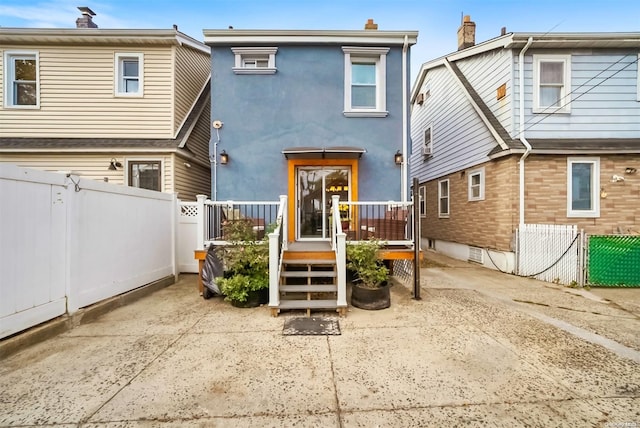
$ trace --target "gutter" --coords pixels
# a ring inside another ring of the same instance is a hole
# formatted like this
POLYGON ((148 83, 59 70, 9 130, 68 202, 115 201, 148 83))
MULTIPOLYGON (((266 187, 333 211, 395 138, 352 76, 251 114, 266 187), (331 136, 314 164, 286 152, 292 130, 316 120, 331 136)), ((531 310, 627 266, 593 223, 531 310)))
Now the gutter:
POLYGON ((402 122, 402 150, 403 158, 401 166, 401 200, 403 203, 407 203, 408 181, 408 141, 407 130, 408 124, 407 93, 408 89, 407 82, 407 62, 408 40, 408 36, 405 34, 402 55, 402 103, 403 107, 402 122))
POLYGON ((519 121, 519 138, 526 149, 519 161, 519 224, 523 226, 525 218, 525 199, 524 195, 525 185, 525 161, 532 149, 531 146, 525 137, 524 124, 524 55, 533 42, 533 37, 529 37, 528 41, 519 54, 519 121))

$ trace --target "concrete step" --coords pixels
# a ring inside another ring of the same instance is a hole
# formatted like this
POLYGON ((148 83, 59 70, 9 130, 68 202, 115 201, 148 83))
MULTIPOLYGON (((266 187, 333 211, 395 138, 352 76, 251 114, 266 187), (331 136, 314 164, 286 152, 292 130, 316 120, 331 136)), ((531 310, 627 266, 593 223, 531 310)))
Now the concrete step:
POLYGON ((337 292, 337 284, 312 284, 310 285, 280 285, 278 289, 282 292, 311 292, 309 293, 318 292, 337 292))

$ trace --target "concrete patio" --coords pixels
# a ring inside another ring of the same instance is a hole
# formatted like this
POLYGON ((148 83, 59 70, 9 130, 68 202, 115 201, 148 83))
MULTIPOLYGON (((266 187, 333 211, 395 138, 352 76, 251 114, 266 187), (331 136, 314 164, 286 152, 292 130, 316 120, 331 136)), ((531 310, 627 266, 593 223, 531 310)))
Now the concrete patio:
MULTIPOLYGON (((335 427, 418 427, 463 426, 522 427, 640 427, 640 289, 607 289, 579 290, 507 275, 427 252, 427 258, 439 264, 422 270, 422 301, 413 301, 409 287, 397 283, 392 289, 392 307, 382 311, 365 311, 350 307, 346 318, 340 318, 340 336, 282 336, 284 319, 304 314, 300 312, 283 313, 277 318, 270 317, 268 308, 238 309, 218 298, 205 301, 198 295, 195 275, 182 275, 179 282, 3 358, 0 364, 0 426, 119 427, 147 426, 250 427, 274 426, 335 427)), ((335 317, 334 313, 316 314, 335 317)))

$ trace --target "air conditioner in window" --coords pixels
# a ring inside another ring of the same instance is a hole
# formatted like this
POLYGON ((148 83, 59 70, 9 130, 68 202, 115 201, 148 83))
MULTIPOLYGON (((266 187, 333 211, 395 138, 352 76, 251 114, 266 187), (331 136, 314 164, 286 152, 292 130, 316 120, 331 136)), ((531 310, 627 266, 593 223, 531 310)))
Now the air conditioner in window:
POLYGON ((425 98, 425 94, 423 93, 419 93, 416 98, 416 100, 417 104, 422 105, 424 102, 425 98))
POLYGON ((423 155, 428 156, 432 154, 432 149, 430 145, 428 146, 423 146, 423 155))

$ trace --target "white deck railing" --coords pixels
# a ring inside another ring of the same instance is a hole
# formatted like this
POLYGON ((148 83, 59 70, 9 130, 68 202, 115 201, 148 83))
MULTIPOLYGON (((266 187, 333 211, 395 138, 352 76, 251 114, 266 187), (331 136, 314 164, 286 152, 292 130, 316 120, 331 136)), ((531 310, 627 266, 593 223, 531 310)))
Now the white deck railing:
MULTIPOLYGON (((341 221, 332 221, 331 230, 331 246, 335 253, 337 274, 337 307, 347 307, 346 294, 346 235, 343 231, 341 221)), ((335 194, 332 198, 332 219, 340 219, 339 202, 339 196, 335 194)))
POLYGON ((282 269, 284 251, 287 249, 287 197, 281 194, 277 214, 276 227, 274 231, 268 234, 269 242, 269 307, 279 308, 279 299, 280 295, 279 288, 279 281, 282 269))

